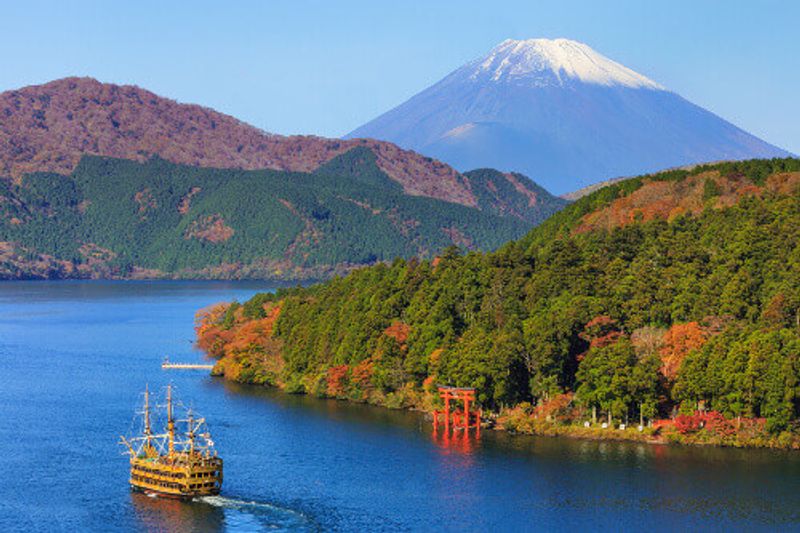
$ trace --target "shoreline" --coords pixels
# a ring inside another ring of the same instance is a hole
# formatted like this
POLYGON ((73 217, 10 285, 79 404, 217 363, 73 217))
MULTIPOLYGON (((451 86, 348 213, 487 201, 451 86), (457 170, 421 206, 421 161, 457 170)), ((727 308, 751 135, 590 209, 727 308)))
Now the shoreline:
MULTIPOLYGON (((792 434, 793 439, 781 441, 780 436, 765 439, 763 435, 749 436, 743 433, 729 435, 723 438, 714 435, 702 429, 696 432, 682 434, 663 419, 659 427, 645 427, 641 433, 635 425, 621 430, 616 427, 601 428, 600 423, 587 427, 580 425, 548 421, 529 417, 522 421, 528 424, 521 424, 519 418, 519 405, 499 413, 486 413, 482 430, 502 432, 512 436, 516 435, 572 439, 576 440, 641 443, 656 446, 675 446, 787 451, 800 451, 800 436, 792 434)), ((289 395, 299 395, 321 399, 334 400, 351 404, 360 404, 390 410, 408 411, 421 414, 426 422, 430 422, 430 411, 418 405, 394 406, 363 400, 354 400, 349 398, 310 394, 304 391, 287 391, 285 387, 250 381, 244 381, 227 378, 216 366, 210 373, 212 377, 227 382, 273 390, 289 395)))

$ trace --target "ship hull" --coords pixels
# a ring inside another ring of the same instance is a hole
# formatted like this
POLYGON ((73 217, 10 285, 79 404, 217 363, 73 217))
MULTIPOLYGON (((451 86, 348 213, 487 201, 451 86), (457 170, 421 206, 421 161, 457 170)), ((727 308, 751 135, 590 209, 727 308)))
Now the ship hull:
POLYGON ((147 494, 176 499, 182 499, 186 500, 197 497, 219 495, 223 477, 223 464, 221 459, 216 457, 206 457, 183 453, 174 453, 173 455, 150 457, 139 457, 131 459, 131 474, 129 480, 131 487, 147 494))
POLYGON ((189 494, 179 493, 174 493, 148 488, 141 487, 134 484, 130 485, 132 491, 152 497, 181 501, 188 501, 199 497, 219 495, 220 491, 217 489, 202 493, 189 494))

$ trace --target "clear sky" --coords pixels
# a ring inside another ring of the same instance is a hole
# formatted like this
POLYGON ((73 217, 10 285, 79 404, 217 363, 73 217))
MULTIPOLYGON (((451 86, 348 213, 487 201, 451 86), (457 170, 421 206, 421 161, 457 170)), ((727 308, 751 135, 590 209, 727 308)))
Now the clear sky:
POLYGON ((135 84, 180 101, 210 106, 272 132, 340 136, 396 105, 468 61, 484 54, 504 38, 565 37, 585 42, 603 54, 647 76, 769 142, 800 155, 800 2, 787 1, 567 1, 377 1, 208 1, 176 2, 140 0, 129 2, 30 0, 4 3, 0 20, 0 91, 71 75, 86 75, 110 82, 135 84))

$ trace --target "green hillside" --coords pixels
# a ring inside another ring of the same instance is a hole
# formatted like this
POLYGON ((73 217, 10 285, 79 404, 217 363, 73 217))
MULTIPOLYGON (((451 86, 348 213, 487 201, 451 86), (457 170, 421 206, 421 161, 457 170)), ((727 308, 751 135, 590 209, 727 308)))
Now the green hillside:
MULTIPOLYGON (((27 175, 20 184, 0 179, 0 277, 250 277, 288 279, 323 277, 357 266, 402 257, 431 257, 452 244, 468 249, 490 250, 525 233, 531 225, 523 218, 496 214, 426 197, 405 195, 401 186, 378 169, 372 150, 356 148, 331 160, 312 174, 272 171, 221 170, 177 165, 157 158, 144 163, 100 157, 84 157, 71 176, 42 173, 27 175)), ((538 208, 544 217, 561 207, 560 202, 538 208)))
POLYGON ((519 406, 500 417, 508 427, 528 430, 546 418, 565 425, 598 416, 614 421, 652 420, 684 413, 680 428, 729 444, 744 443, 743 428, 754 428, 746 444, 795 445, 800 414, 800 160, 785 159, 722 164, 637 178, 621 182, 580 199, 519 240, 489 254, 448 251, 437 261, 399 261, 358 271, 328 283, 259 296, 243 305, 208 311, 200 317, 199 345, 221 360, 217 370, 231 379, 277 385, 286 389, 393 406, 425 407, 432 401, 431 386, 437 383, 476 387, 484 410, 519 406), (718 420, 714 435, 704 425, 706 420, 718 420))
POLYGON ((476 169, 463 174, 469 180, 471 187, 477 198, 477 205, 483 211, 500 216, 510 216, 520 218, 536 225, 542 222, 555 212, 568 205, 568 201, 558 197, 554 197, 546 190, 522 174, 514 173, 502 173, 493 169, 476 169))

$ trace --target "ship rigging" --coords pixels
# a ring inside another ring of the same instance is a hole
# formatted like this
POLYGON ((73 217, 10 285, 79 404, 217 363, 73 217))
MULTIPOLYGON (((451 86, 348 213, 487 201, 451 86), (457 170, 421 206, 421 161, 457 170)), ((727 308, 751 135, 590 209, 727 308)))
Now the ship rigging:
POLYGON ((143 410, 139 412, 142 423, 141 433, 135 436, 121 439, 130 457, 130 484, 132 489, 154 495, 185 499, 219 494, 223 478, 223 460, 218 457, 204 418, 196 416, 192 409, 186 409, 185 418, 176 419, 174 415, 175 405, 172 386, 167 385, 165 402, 166 423, 162 432, 153 432, 153 413, 149 389, 145 389, 143 410))

